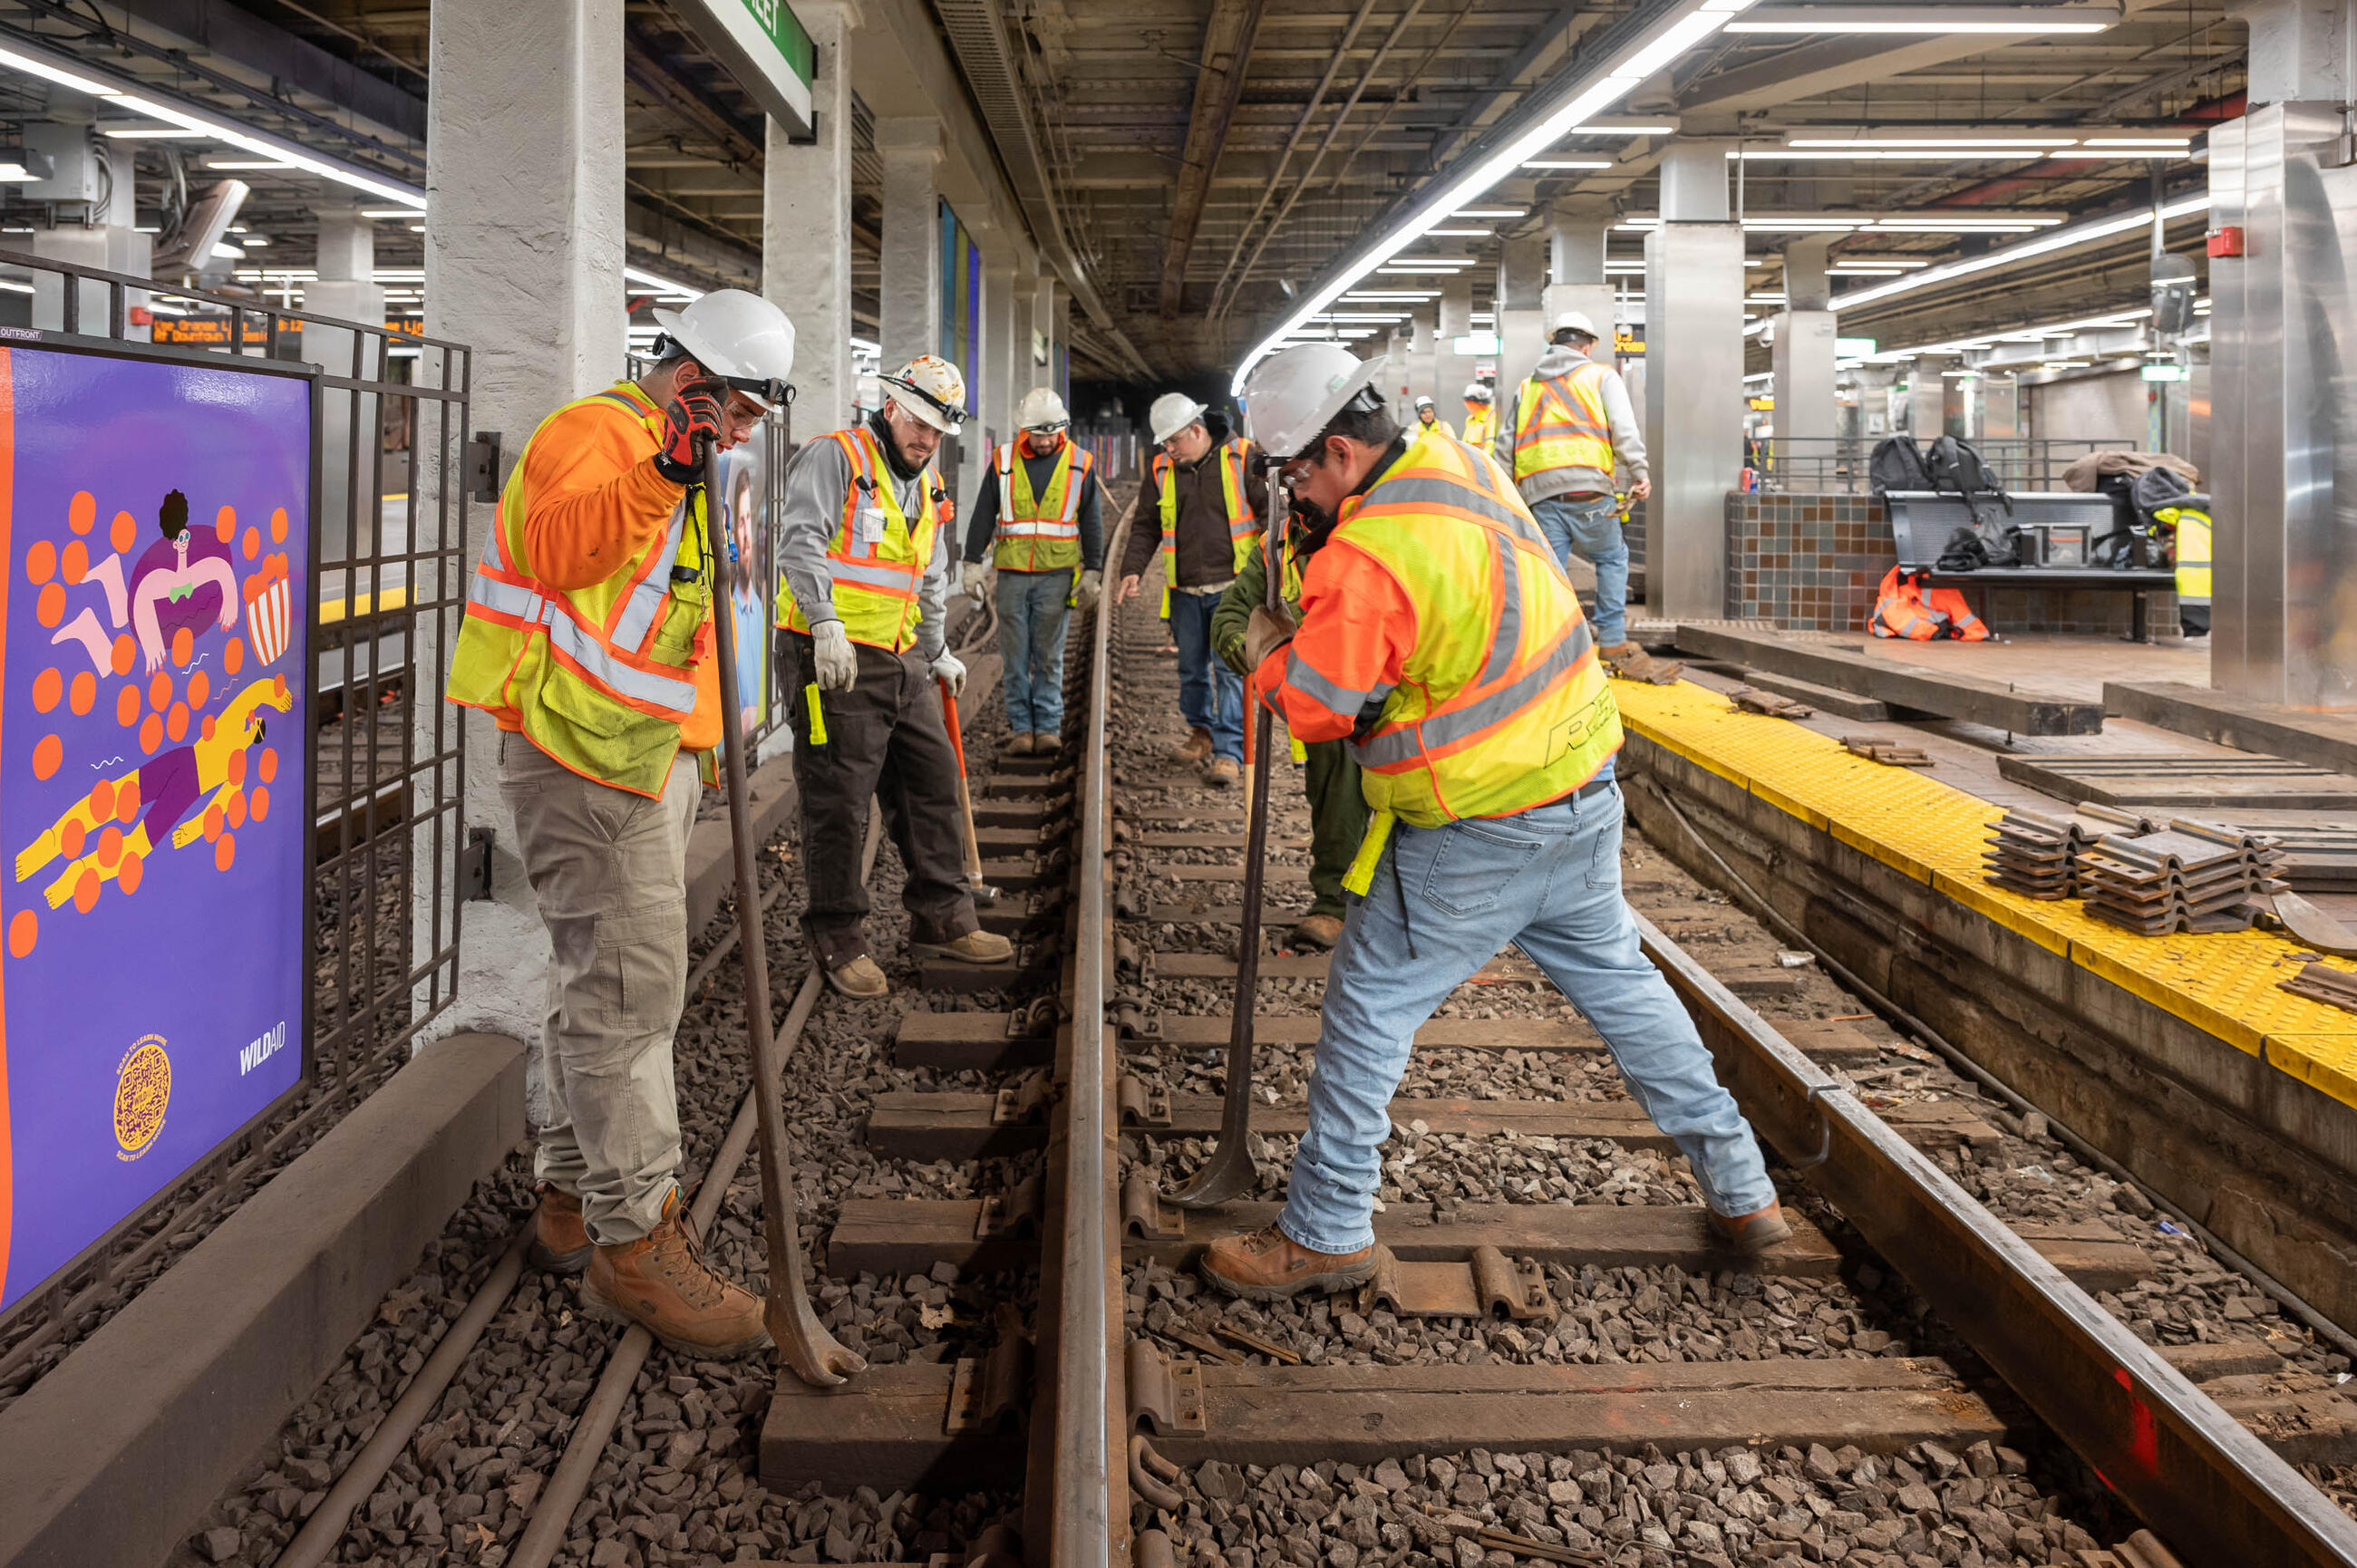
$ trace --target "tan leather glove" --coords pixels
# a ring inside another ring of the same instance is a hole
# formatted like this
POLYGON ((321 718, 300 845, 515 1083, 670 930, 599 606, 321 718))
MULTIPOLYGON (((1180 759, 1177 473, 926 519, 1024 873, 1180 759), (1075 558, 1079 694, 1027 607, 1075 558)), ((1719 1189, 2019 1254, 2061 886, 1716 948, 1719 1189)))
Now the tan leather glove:
POLYGON ((1263 606, 1252 609, 1245 639, 1245 653, 1249 668, 1255 671, 1265 662, 1269 654, 1291 640, 1297 628, 1289 617, 1263 606))

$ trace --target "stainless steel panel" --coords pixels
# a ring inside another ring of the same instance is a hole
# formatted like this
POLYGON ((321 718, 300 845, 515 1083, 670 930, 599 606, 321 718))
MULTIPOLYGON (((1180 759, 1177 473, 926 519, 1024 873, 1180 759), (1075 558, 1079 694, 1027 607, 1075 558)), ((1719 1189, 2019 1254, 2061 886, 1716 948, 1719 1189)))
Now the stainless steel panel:
MULTIPOLYGON (((2211 316, 2211 372, 2214 387, 2232 393, 2214 400, 2210 427, 2210 461, 2201 466, 2213 514, 2213 602, 2210 652, 2212 684, 2218 689, 2255 694, 2248 671, 2245 629, 2249 622, 2249 582, 2243 558, 2243 542, 2253 525, 2245 482, 2248 421, 2244 403, 2247 263, 2220 258, 2210 263, 2211 316)), ((2211 222, 2213 230, 2246 224, 2244 177, 2246 121, 2234 119, 2215 126, 2208 134, 2211 222)))
POLYGON ((1726 614, 1725 497, 1739 478, 1743 435, 1743 234, 1734 223, 1668 222, 1647 236, 1647 438, 1654 494, 1647 508, 1647 582, 1652 611, 1672 618, 1715 618, 1726 614))
POLYGON ((1835 317, 1832 312, 1820 309, 1791 309, 1779 315, 1771 351, 1774 431, 1779 441, 1798 437, 1821 437, 1835 435, 1835 317))

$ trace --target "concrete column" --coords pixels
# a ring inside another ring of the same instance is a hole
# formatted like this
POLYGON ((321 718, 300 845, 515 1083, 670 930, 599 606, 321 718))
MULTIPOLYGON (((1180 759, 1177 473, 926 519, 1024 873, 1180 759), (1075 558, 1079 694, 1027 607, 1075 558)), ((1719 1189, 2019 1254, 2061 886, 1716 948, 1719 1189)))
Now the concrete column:
POLYGON ((1433 303, 1417 305, 1413 317, 1406 387, 1399 411, 1403 423, 1412 416, 1413 400, 1416 395, 1432 395, 1437 375, 1436 328, 1438 314, 1433 303))
POLYGON ((1060 383, 1062 327, 1057 306, 1060 286, 1054 274, 1043 265, 1034 285, 1031 310, 1031 330, 1036 337, 1038 349, 1045 354, 1044 362, 1035 356, 1028 373, 1027 386, 1042 385, 1058 388, 1060 397, 1065 395, 1060 383))
POLYGON ((1473 378, 1477 357, 1458 352, 1455 340, 1473 331, 1471 320, 1473 284, 1469 273, 1444 280, 1436 344, 1435 379, 1419 392, 1433 396, 1443 418, 1456 406, 1458 392, 1473 378))
POLYGON ((1028 365, 1028 343, 1017 347, 1016 329, 1017 258, 1009 253, 985 257, 981 396, 974 418, 983 426, 985 440, 975 445, 977 453, 1012 437, 1016 403, 1029 383, 1016 380, 1028 365))
POLYGON ((1615 291, 1605 271, 1606 246, 1614 219, 1609 203, 1592 198, 1558 198, 1551 210, 1547 239, 1550 280, 1542 295, 1542 311, 1548 331, 1555 318, 1571 310, 1586 314, 1596 323, 1609 355, 1616 319, 1615 291))
POLYGON ((1051 314, 1052 330, 1049 346, 1050 359, 1049 382, 1069 404, 1071 395, 1069 372, 1071 331, 1070 325, 1071 295, 1060 285, 1055 287, 1051 314))
MULTIPOLYGON (((361 395, 355 419, 355 393, 330 387, 321 390, 320 559, 332 563, 357 554, 399 553, 405 542, 387 537, 379 550, 374 526, 403 527, 399 515, 383 524, 371 516, 371 499, 376 493, 374 458, 381 412, 374 395, 361 395), (350 478, 355 463, 361 466, 362 509, 357 519, 351 515, 350 478)), ((384 318, 384 291, 374 280, 375 226, 354 204, 335 204, 314 209, 318 221, 317 279, 305 287, 306 310, 365 325, 380 325, 384 318)), ((311 322, 303 333, 303 357, 332 375, 378 377, 387 369, 374 359, 379 341, 361 332, 311 322)))
POLYGON ((1662 164, 1662 224, 1647 237, 1646 435, 1654 493, 1647 504, 1647 585, 1652 611, 1670 618, 1717 617, 1726 613, 1725 498, 1738 478, 1743 452, 1743 241, 1740 227, 1729 220, 1725 143, 1697 141, 1673 143, 1662 164))
POLYGON ((1908 399, 1910 428, 1917 441, 1927 444, 1946 433, 1946 380, 1942 373, 1950 362, 1944 356, 1922 356, 1916 359, 1910 369, 1908 399))
POLYGON ((1018 406, 1022 395, 1043 381, 1033 356, 1033 325, 1036 318, 1039 260, 1035 256, 1028 259, 1013 279, 1013 337, 1010 363, 1010 384, 1018 406))
MULTIPOLYGON (((432 31, 427 180, 432 206, 425 255, 427 334, 473 345, 471 426, 501 434, 504 469, 553 408, 611 381, 625 366, 622 0, 514 0, 509 5, 445 8, 432 31)), ((541 1031, 548 944, 514 847, 517 836, 498 789, 500 736, 487 714, 468 711, 462 823, 492 831, 492 899, 467 904, 457 1003, 435 1023, 435 1035, 482 1028, 535 1041, 541 1031)), ((459 563, 449 581, 430 560, 414 566, 419 597, 459 603, 494 508, 469 499, 459 563)), ((417 515, 459 517, 461 478, 429 438, 420 441, 417 515)), ((436 613, 415 623, 414 669, 446 671, 457 617, 436 613)), ((418 931, 428 932, 438 881, 423 874, 437 837, 446 847, 455 825, 438 817, 417 832, 418 931)), ((420 754, 447 745, 447 712, 430 691, 416 703, 420 754)), ((438 380, 446 373, 434 355, 420 360, 421 375, 438 380)))
MULTIPOLYGON (((1501 246, 1495 301, 1496 323, 1501 347, 1498 358, 1497 396, 1504 400, 1532 372, 1544 346, 1544 280, 1547 244, 1545 236, 1534 235, 1506 240, 1501 246)), ((1461 416, 1461 403, 1443 403, 1444 414, 1454 422, 1461 416)), ((1609 316, 1598 324, 1609 331, 1609 316)))
POLYGON ((1834 394, 1836 331, 1826 270, 1829 240, 1821 236, 1789 242, 1784 250, 1786 307, 1775 318, 1771 353, 1774 432, 1778 445, 1795 440, 1812 444, 1836 435, 1837 423, 1834 394))
MULTIPOLYGON (((151 275, 154 237, 135 230, 135 156, 130 144, 119 140, 91 145, 95 101, 62 86, 50 89, 51 115, 68 123, 27 127, 27 145, 52 156, 56 174, 42 186, 76 181, 86 172, 93 187, 113 191, 102 220, 86 224, 78 220, 96 206, 68 205, 57 227, 38 228, 28 247, 34 254, 63 263, 144 277, 151 275)), ((34 273, 31 326, 52 332, 64 330, 65 280, 55 274, 34 273)), ((104 284, 86 282, 80 286, 75 330, 81 336, 103 337, 110 335, 110 292, 104 284)), ((151 341, 152 329, 131 321, 132 311, 145 307, 150 296, 143 291, 124 290, 123 341, 151 341)))
POLYGON ((792 435, 798 442, 848 425, 852 421, 857 390, 849 340, 853 332, 851 307, 852 116, 848 108, 853 33, 861 23, 854 0, 799 0, 793 9, 814 45, 813 140, 797 145, 779 122, 768 120, 764 177, 763 295, 782 307, 796 328, 795 403, 789 415, 792 435))
POLYGON ((888 374, 920 354, 939 353, 942 346, 942 248, 939 209, 939 165, 943 152, 940 123, 930 117, 877 119, 874 133, 883 165, 881 232, 881 342, 883 367, 888 374))

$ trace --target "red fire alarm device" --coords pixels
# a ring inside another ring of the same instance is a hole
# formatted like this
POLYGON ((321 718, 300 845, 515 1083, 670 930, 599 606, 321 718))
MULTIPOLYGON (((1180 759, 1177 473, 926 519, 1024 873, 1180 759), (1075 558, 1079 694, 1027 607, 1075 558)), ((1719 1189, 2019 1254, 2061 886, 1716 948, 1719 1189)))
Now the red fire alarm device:
POLYGON ((2212 257, 2241 257, 2244 255, 2244 234, 2242 226, 2223 226, 2209 231, 2207 238, 2207 254, 2212 257))

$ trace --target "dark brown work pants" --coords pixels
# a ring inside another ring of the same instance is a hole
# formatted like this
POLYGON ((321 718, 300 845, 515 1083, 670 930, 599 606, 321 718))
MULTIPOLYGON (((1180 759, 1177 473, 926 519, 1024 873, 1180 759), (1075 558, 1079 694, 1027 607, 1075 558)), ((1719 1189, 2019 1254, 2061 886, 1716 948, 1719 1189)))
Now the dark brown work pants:
POLYGON ((781 630, 777 640, 780 682, 791 723, 808 897, 804 925, 813 950, 827 967, 837 968, 869 950, 862 925, 872 905, 860 872, 871 795, 882 805, 886 828, 907 872, 901 898, 911 918, 912 940, 948 942, 979 928, 965 880, 955 757, 949 743, 938 691, 923 660, 913 649, 899 655, 855 642, 858 673, 851 690, 820 693, 825 742, 813 745, 808 706, 815 673, 813 639, 781 630))

